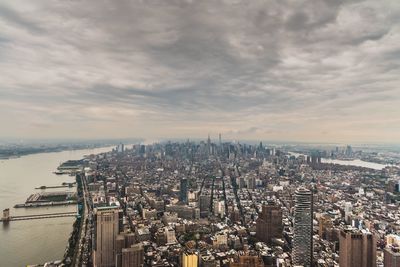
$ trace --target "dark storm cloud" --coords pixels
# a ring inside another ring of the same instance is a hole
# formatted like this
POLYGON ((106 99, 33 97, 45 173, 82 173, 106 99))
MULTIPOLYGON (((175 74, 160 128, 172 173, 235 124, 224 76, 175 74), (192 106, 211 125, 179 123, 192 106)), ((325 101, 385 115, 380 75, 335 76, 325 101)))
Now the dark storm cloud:
MULTIPOLYGON (((201 135, 208 132, 224 132, 235 137, 279 138, 315 139, 314 133, 340 128, 341 122, 347 129, 340 138, 354 140, 358 128, 351 129, 353 122, 375 121, 393 123, 397 111, 392 107, 400 105, 399 78, 400 10, 399 1, 344 1, 324 0, 314 1, 262 0, 246 1, 235 0, 203 1, 109 1, 10 1, 0 6, 0 37, 1 103, 11 112, 15 110, 39 121, 34 125, 54 125, 54 135, 61 135, 63 121, 103 130, 105 135, 115 135, 108 125, 126 127, 128 134, 137 133, 159 137, 161 132, 167 135, 201 135)), ((399 136, 400 132, 388 126, 388 132, 382 127, 382 138, 399 136)), ((8 134, 14 134, 16 130, 10 129, 8 134)))

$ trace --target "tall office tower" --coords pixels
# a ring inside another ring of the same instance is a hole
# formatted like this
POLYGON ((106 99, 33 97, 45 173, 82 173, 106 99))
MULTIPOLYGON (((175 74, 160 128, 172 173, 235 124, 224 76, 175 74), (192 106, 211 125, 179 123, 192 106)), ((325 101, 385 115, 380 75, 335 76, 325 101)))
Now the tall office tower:
POLYGON ((211 200, 210 195, 206 194, 201 194, 199 198, 200 218, 201 217, 203 218, 208 216, 209 215, 210 203, 211 200))
POLYGON ((124 144, 120 143, 117 147, 117 152, 119 153, 123 153, 124 151, 124 144))
POLYGON ((186 178, 182 178, 180 181, 180 188, 179 201, 186 203, 188 202, 187 196, 188 186, 188 180, 186 178))
POLYGON ((311 163, 314 165, 318 163, 318 156, 314 154, 311 156, 311 163))
POLYGON ((396 243, 385 248, 384 253, 384 266, 387 267, 400 267, 400 248, 396 243))
POLYGON ((353 155, 353 151, 351 146, 349 145, 347 145, 345 152, 345 156, 350 157, 354 156, 353 155))
POLYGON ((219 146, 223 145, 222 144, 222 140, 221 133, 219 133, 219 146))
POLYGON ((126 248, 122 249, 122 267, 140 267, 144 266, 144 251, 143 247, 140 243, 138 244, 132 245, 130 248, 126 248))
POLYGON ((136 237, 135 239, 135 234, 133 233, 128 233, 124 235, 125 237, 125 246, 128 247, 129 247, 135 243, 136 237))
POLYGON ((294 225, 294 230, 292 256, 293 265, 300 265, 306 267, 312 266, 313 244, 312 240, 313 236, 313 196, 311 191, 303 187, 301 187, 296 190, 295 195, 294 225))
POLYGON ((282 225, 282 212, 281 207, 272 202, 262 207, 262 212, 259 216, 256 223, 256 237, 261 241, 270 244, 273 237, 274 238, 278 238, 282 237, 283 226, 282 225))
POLYGON ((210 135, 208 135, 207 144, 207 155, 210 155, 211 153, 211 144, 210 135))
POLYGON ((350 202, 345 202, 345 208, 344 206, 345 215, 345 219, 346 223, 350 223, 351 215, 352 217, 352 208, 353 210, 352 203, 350 202))
POLYGON ((198 265, 198 257, 197 253, 194 253, 184 252, 182 256, 182 267, 197 267, 198 265))
POLYGON ((144 155, 146 152, 146 146, 144 145, 140 145, 139 152, 140 155, 144 155))
POLYGON ((116 238, 116 266, 119 267, 121 266, 122 262, 122 248, 123 250, 126 246, 125 238, 124 234, 118 234, 116 238))
POLYGON ((94 266, 99 267, 111 267, 115 266, 117 248, 116 243, 116 239, 120 230, 120 221, 122 217, 122 212, 116 207, 103 207, 95 209, 95 225, 93 245, 93 262, 94 266))
POLYGON ((247 188, 250 189, 256 189, 257 184, 256 183, 256 177, 248 177, 247 182, 247 188))
POLYGON ((339 240, 339 246, 340 250, 339 257, 339 266, 342 267, 376 267, 376 254, 377 250, 376 239, 370 232, 353 229, 348 229, 340 231, 339 240))

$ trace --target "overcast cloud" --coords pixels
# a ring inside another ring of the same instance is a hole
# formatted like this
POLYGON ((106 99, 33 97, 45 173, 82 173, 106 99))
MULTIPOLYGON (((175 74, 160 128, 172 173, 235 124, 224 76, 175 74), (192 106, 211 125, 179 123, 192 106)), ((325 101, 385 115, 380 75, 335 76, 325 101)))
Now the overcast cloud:
POLYGON ((173 137, 207 137, 208 132, 216 138, 219 132, 226 138, 238 139, 284 140, 319 142, 400 142, 400 0, 349 1, 329 0, 236 0, 136 1, 114 0, 24 1, 0 1, 0 137, 73 138, 107 138, 130 137, 158 138, 173 137))

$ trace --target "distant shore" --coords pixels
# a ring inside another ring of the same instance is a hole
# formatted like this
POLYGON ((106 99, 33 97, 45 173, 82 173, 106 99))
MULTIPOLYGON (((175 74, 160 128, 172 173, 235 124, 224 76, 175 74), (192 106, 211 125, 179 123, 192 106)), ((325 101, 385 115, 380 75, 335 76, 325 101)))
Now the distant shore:
POLYGON ((5 160, 18 158, 29 155, 33 154, 46 153, 59 152, 69 150, 94 149, 116 145, 114 144, 95 144, 91 145, 83 144, 76 144, 74 145, 62 145, 43 147, 24 146, 18 147, 10 147, 0 148, 0 160, 5 160))

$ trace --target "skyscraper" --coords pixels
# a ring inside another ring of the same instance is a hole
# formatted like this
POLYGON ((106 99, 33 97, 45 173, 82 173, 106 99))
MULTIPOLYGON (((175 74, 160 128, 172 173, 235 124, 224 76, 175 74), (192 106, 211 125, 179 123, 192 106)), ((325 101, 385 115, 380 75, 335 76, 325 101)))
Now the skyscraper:
POLYGON ((400 267, 400 248, 396 243, 385 248, 384 253, 384 266, 387 267, 400 267))
POLYGON ((125 238, 124 234, 118 234, 116 238, 116 267, 120 267, 122 264, 122 248, 123 250, 126 246, 125 238))
POLYGON ((194 253, 184 252, 182 256, 182 267, 197 267, 198 265, 198 257, 197 253, 194 253))
POLYGON ((376 267, 376 252, 377 250, 376 239, 373 234, 369 232, 352 229, 348 229, 340 231, 339 239, 340 243, 339 244, 340 249, 339 258, 339 266, 342 267, 376 267))
POLYGON ((259 216, 256 223, 256 237, 261 241, 267 243, 271 243, 271 238, 281 238, 283 229, 282 222, 282 212, 281 207, 276 205, 276 204, 271 202, 266 205, 262 206, 262 212, 259 216))
POLYGON ((353 155, 353 151, 351 146, 349 145, 347 145, 345 152, 345 156, 348 157, 352 157, 353 155))
POLYGON ((301 187, 296 190, 295 197, 294 224, 294 230, 292 256, 293 265, 301 265, 305 267, 309 267, 312 266, 313 242, 312 243, 313 233, 313 196, 311 191, 303 187, 301 187))
POLYGON ((120 230, 120 217, 122 214, 117 207, 103 207, 95 209, 95 233, 93 245, 93 262, 95 267, 110 267, 115 266, 117 248, 116 243, 116 239, 120 230))
POLYGON ((352 208, 352 203, 350 202, 345 202, 345 208, 344 206, 345 216, 345 220, 348 224, 349 223, 351 218, 352 212, 353 206, 352 208))
POLYGON ((211 201, 210 195, 206 194, 202 194, 201 196, 200 194, 199 200, 200 216, 203 218, 208 216, 210 207, 210 199, 211 201))
POLYGON ((123 153, 124 151, 124 144, 120 143, 117 147, 117 152, 119 153, 123 153))
POLYGON ((182 178, 180 181, 180 189, 179 200, 182 202, 187 203, 187 198, 188 184, 188 180, 186 178, 182 178))
POLYGON ((143 246, 140 244, 134 244, 136 245, 132 245, 132 247, 122 249, 122 267, 142 267, 144 263, 144 253, 143 246))
POLYGON ((208 135, 207 144, 207 155, 209 156, 211 153, 211 142, 210 135, 208 135))

